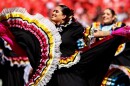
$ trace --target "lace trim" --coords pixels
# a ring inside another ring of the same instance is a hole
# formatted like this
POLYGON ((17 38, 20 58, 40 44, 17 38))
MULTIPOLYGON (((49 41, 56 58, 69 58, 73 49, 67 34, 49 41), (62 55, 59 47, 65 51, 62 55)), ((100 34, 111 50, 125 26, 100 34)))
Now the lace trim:
POLYGON ((78 63, 80 59, 80 52, 79 51, 75 51, 75 53, 69 57, 61 57, 59 63, 58 67, 59 69, 63 67, 69 68, 70 67, 78 63))
POLYGON ((61 28, 66 27, 72 23, 72 19, 71 17, 68 23, 64 25, 62 24, 57 27, 57 29, 60 33, 61 32, 64 30, 61 28))

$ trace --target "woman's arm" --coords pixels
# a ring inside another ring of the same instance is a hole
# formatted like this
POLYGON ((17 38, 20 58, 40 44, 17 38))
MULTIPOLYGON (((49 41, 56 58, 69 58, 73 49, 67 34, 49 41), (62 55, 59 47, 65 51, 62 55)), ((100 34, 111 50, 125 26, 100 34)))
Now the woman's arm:
POLYGON ((94 37, 103 37, 111 35, 111 31, 102 31, 96 30, 98 31, 94 32, 93 36, 94 34, 94 37))

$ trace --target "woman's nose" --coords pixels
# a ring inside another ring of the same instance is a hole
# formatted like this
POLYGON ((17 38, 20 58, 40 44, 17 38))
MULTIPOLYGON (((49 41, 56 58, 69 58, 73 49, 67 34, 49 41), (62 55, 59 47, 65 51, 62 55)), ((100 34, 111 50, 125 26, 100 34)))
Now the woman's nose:
POLYGON ((107 15, 103 15, 103 18, 107 17, 105 16, 107 15))

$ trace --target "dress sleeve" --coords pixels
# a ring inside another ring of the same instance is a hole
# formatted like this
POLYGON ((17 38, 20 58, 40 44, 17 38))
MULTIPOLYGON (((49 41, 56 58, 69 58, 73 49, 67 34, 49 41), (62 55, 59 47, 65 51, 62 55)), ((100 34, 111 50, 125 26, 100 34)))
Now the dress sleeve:
POLYGON ((77 23, 73 24, 74 29, 73 27, 74 31, 73 29, 73 35, 72 35, 76 40, 83 37, 84 35, 83 36, 84 29, 82 25, 78 23, 77 23))

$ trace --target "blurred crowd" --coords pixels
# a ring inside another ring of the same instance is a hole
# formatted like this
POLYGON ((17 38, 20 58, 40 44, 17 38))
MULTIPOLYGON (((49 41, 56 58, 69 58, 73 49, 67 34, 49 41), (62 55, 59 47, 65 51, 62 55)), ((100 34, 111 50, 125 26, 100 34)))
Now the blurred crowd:
POLYGON ((30 14, 34 14, 39 13, 45 16, 46 17, 48 17, 51 11, 56 5, 60 4, 64 4, 68 6, 75 11, 75 17, 85 28, 87 25, 91 25, 91 23, 95 21, 100 21, 100 15, 102 15, 102 11, 106 8, 110 8, 114 9, 117 15, 117 19, 118 21, 122 21, 128 25, 130 25, 130 0, 0 0, 0 10, 1 12, 3 8, 16 7, 23 7, 27 9, 27 10, 30 14))

